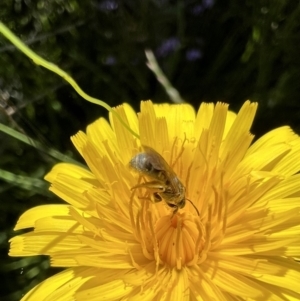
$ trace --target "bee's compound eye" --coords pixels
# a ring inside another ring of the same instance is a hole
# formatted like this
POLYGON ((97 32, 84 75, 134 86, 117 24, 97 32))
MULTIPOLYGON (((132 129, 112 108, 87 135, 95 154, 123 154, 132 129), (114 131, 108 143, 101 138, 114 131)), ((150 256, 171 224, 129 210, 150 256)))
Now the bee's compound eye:
POLYGON ((184 207, 186 203, 185 199, 182 199, 178 204, 179 209, 180 208, 183 208, 184 207))

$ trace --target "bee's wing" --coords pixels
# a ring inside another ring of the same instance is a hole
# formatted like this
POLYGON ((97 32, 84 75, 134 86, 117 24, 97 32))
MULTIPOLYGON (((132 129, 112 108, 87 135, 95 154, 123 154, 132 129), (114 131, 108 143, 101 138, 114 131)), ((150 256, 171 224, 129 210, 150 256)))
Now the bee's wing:
POLYGON ((148 146, 144 146, 143 144, 143 148, 149 157, 151 157, 151 163, 156 170, 163 171, 167 171, 172 168, 170 168, 170 167, 163 157, 157 152, 152 148, 148 146))
POLYGON ((143 144, 143 147, 147 155, 151 157, 151 163, 156 170, 160 171, 169 182, 169 185, 174 189, 172 190, 176 190, 177 185, 181 183, 180 182, 176 174, 169 165, 166 161, 160 154, 150 147, 148 146, 144 146, 143 144))

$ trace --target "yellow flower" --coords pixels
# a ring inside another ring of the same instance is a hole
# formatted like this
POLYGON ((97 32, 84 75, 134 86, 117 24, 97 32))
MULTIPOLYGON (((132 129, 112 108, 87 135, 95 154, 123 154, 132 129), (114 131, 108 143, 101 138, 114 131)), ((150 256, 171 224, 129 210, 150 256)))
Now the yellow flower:
POLYGON ((300 173, 300 138, 287 126, 276 129, 268 133, 251 145, 254 137, 249 131, 258 105, 246 101, 237 115, 228 111, 227 104, 202 104, 196 114, 190 105, 153 105, 151 101, 141 102, 141 112, 137 114, 126 104, 115 109, 132 129, 140 135, 140 141, 127 131, 114 116, 110 115, 110 125, 103 117, 87 127, 87 133, 80 132, 71 139, 87 163, 89 170, 70 164, 57 164, 45 178, 52 184, 50 190, 70 204, 40 206, 27 211, 20 218, 15 229, 33 228, 32 232, 14 237, 11 241, 10 256, 50 255, 52 266, 68 268, 43 282, 30 291, 22 300, 77 300, 81 301, 118 300, 262 300, 299 300, 299 264, 292 258, 300 255, 300 173), (155 203, 151 201, 151 190, 144 187, 131 190, 138 183, 143 183, 146 179, 129 167, 130 160, 143 150, 142 145, 150 146, 165 158, 185 187, 185 194, 198 210, 189 201, 175 216, 165 201, 155 203))

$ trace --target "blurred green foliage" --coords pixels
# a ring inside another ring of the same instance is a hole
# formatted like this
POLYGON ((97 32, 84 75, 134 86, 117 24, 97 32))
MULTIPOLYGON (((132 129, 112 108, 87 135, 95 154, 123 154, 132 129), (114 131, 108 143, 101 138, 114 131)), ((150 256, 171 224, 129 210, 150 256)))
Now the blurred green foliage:
MULTIPOLYGON (((247 99, 259 102, 259 110, 253 131, 258 136, 274 127, 289 124, 300 133, 300 34, 300 1, 232 0, 175 1, 161 0, 126 1, 108 0, 85 1, 73 0, 0 0, 0 19, 37 53, 70 73, 87 94, 105 100, 111 107, 127 101, 137 110, 141 99, 151 99, 156 102, 169 101, 165 92, 146 65, 145 49, 152 49, 163 71, 185 100, 197 108, 201 101, 222 101, 230 103, 234 111, 247 99)), ((107 112, 101 108, 83 101, 61 78, 37 66, 0 36, 0 122, 39 140, 46 147, 55 148, 77 160, 81 160, 71 144, 69 137, 100 116, 107 116, 107 112)), ((1 207, 0 224, 0 271, 3 275, 0 295, 2 300, 16 300, 31 287, 58 270, 48 269, 48 261, 44 258, 10 258, 6 255, 8 250, 8 240, 13 234, 12 230, 19 215, 27 209, 40 204, 62 202, 56 198, 40 191, 40 186, 36 190, 34 185, 57 161, 44 152, 39 151, 0 132, 1 169, 9 181, 0 180, 1 207), (23 186, 18 184, 22 178, 30 181, 23 186)))

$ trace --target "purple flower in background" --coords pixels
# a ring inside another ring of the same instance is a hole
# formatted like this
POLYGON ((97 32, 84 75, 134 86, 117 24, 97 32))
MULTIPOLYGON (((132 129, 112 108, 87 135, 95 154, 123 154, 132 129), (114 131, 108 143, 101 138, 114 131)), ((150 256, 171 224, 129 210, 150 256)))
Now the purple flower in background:
POLYGON ((197 15, 198 15, 204 11, 204 10, 209 9, 213 6, 215 1, 213 0, 202 0, 202 4, 198 4, 193 7, 191 11, 192 14, 197 15))
POLYGON ((115 65, 116 63, 116 58, 114 56, 110 55, 106 57, 107 58, 102 59, 103 64, 105 65, 112 66, 110 65, 115 65))
POLYGON ((187 49, 186 55, 186 59, 189 61, 194 61, 200 59, 202 56, 202 52, 199 50, 195 48, 193 48, 188 50, 187 49))
POLYGON ((176 50, 180 47, 180 42, 178 38, 176 37, 171 37, 171 38, 164 40, 158 48, 157 47, 156 53, 157 57, 165 57, 176 50))
POLYGON ((104 12, 108 12, 113 11, 117 9, 118 9, 119 6, 117 1, 111 0, 104 0, 106 1, 102 1, 97 5, 98 9, 104 12))

